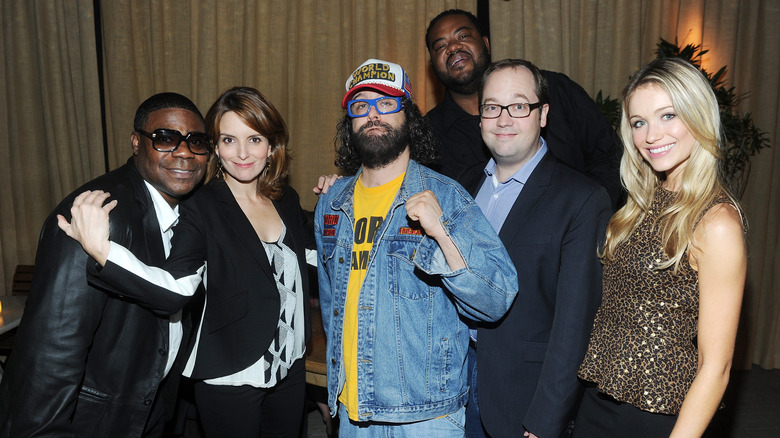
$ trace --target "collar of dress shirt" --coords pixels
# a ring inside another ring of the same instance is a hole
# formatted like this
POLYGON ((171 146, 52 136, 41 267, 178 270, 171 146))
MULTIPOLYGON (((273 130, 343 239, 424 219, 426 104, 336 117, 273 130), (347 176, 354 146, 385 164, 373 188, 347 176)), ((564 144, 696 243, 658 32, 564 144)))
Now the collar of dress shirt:
POLYGON ((527 162, 504 182, 499 183, 496 176, 496 161, 492 158, 490 159, 484 169, 486 176, 491 179, 494 190, 500 184, 505 184, 507 185, 515 183, 525 184, 535 168, 547 152, 547 148, 546 141, 541 137, 541 145, 539 149, 531 158, 528 162, 527 162))
POLYGON ((163 235, 171 230, 178 220, 179 214, 179 209, 178 205, 173 208, 167 203, 159 192, 150 184, 144 180, 144 182, 151 196, 160 228, 160 230, 163 235))

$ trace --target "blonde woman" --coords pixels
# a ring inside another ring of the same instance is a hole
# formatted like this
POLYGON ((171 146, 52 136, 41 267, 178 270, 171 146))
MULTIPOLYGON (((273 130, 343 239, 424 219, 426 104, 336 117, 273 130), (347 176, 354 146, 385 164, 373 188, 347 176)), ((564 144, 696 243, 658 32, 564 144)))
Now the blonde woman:
POLYGON ((707 80, 696 68, 681 59, 657 59, 637 72, 624 90, 621 132, 624 148, 620 174, 628 193, 627 204, 610 219, 603 253, 604 273, 602 304, 596 316, 589 346, 578 375, 589 384, 575 423, 575 436, 690 437, 702 435, 721 401, 728 382, 746 273, 745 227, 739 204, 726 190, 719 175, 721 128, 717 100, 707 80))

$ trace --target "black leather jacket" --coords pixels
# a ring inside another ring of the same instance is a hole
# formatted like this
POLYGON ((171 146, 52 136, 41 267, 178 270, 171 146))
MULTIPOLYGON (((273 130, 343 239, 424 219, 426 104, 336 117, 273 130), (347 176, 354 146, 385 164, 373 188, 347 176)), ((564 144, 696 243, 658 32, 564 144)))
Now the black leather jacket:
POLYGON ((165 258, 158 224, 151 198, 131 158, 127 164, 82 186, 62 201, 46 220, 41 233, 36 258, 36 272, 24 313, 0 388, 0 437, 67 436, 112 437, 137 437, 142 435, 148 419, 161 416, 160 390, 169 348, 168 315, 156 314, 121 297, 110 295, 88 284, 86 277, 88 257, 77 242, 69 238, 57 226, 56 213, 69 218, 73 198, 87 189, 108 191, 120 203, 111 214, 111 236, 147 263, 159 265, 165 258))

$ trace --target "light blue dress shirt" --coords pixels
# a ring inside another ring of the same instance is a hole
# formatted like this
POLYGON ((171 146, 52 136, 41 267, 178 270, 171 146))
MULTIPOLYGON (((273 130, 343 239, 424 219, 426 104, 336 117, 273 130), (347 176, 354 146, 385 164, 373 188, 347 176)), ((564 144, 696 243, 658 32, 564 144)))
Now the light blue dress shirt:
MULTIPOLYGON (((538 151, 525 164, 506 180, 499 183, 496 176, 496 161, 491 157, 484 170, 486 177, 479 191, 475 197, 475 201, 495 231, 499 233, 510 211, 528 179, 538 164, 547 152, 546 141, 541 137, 541 145, 538 151)), ((470 328, 470 336, 472 340, 477 341, 477 329, 470 328)))
POLYGON ((496 176, 496 161, 491 157, 484 170, 486 178, 475 198, 476 202, 496 232, 499 233, 508 214, 531 174, 547 152, 546 141, 542 137, 540 149, 517 171, 505 181, 499 183, 496 176))

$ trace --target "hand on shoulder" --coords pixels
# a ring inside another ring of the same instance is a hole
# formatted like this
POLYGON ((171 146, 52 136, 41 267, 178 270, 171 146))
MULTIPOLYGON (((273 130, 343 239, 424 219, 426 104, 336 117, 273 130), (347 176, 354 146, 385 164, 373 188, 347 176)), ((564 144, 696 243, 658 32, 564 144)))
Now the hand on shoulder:
POLYGON ((63 215, 57 215, 58 225, 68 236, 79 242, 87 253, 98 261, 101 266, 105 265, 110 247, 109 236, 110 232, 109 213, 117 204, 116 200, 104 203, 110 197, 110 193, 97 190, 83 192, 75 198, 71 210, 72 217, 70 223, 63 215))
POLYGON ((319 177, 317 184, 313 189, 313 192, 318 195, 327 193, 329 189, 338 179, 342 178, 342 176, 335 174, 329 175, 323 175, 319 177))

